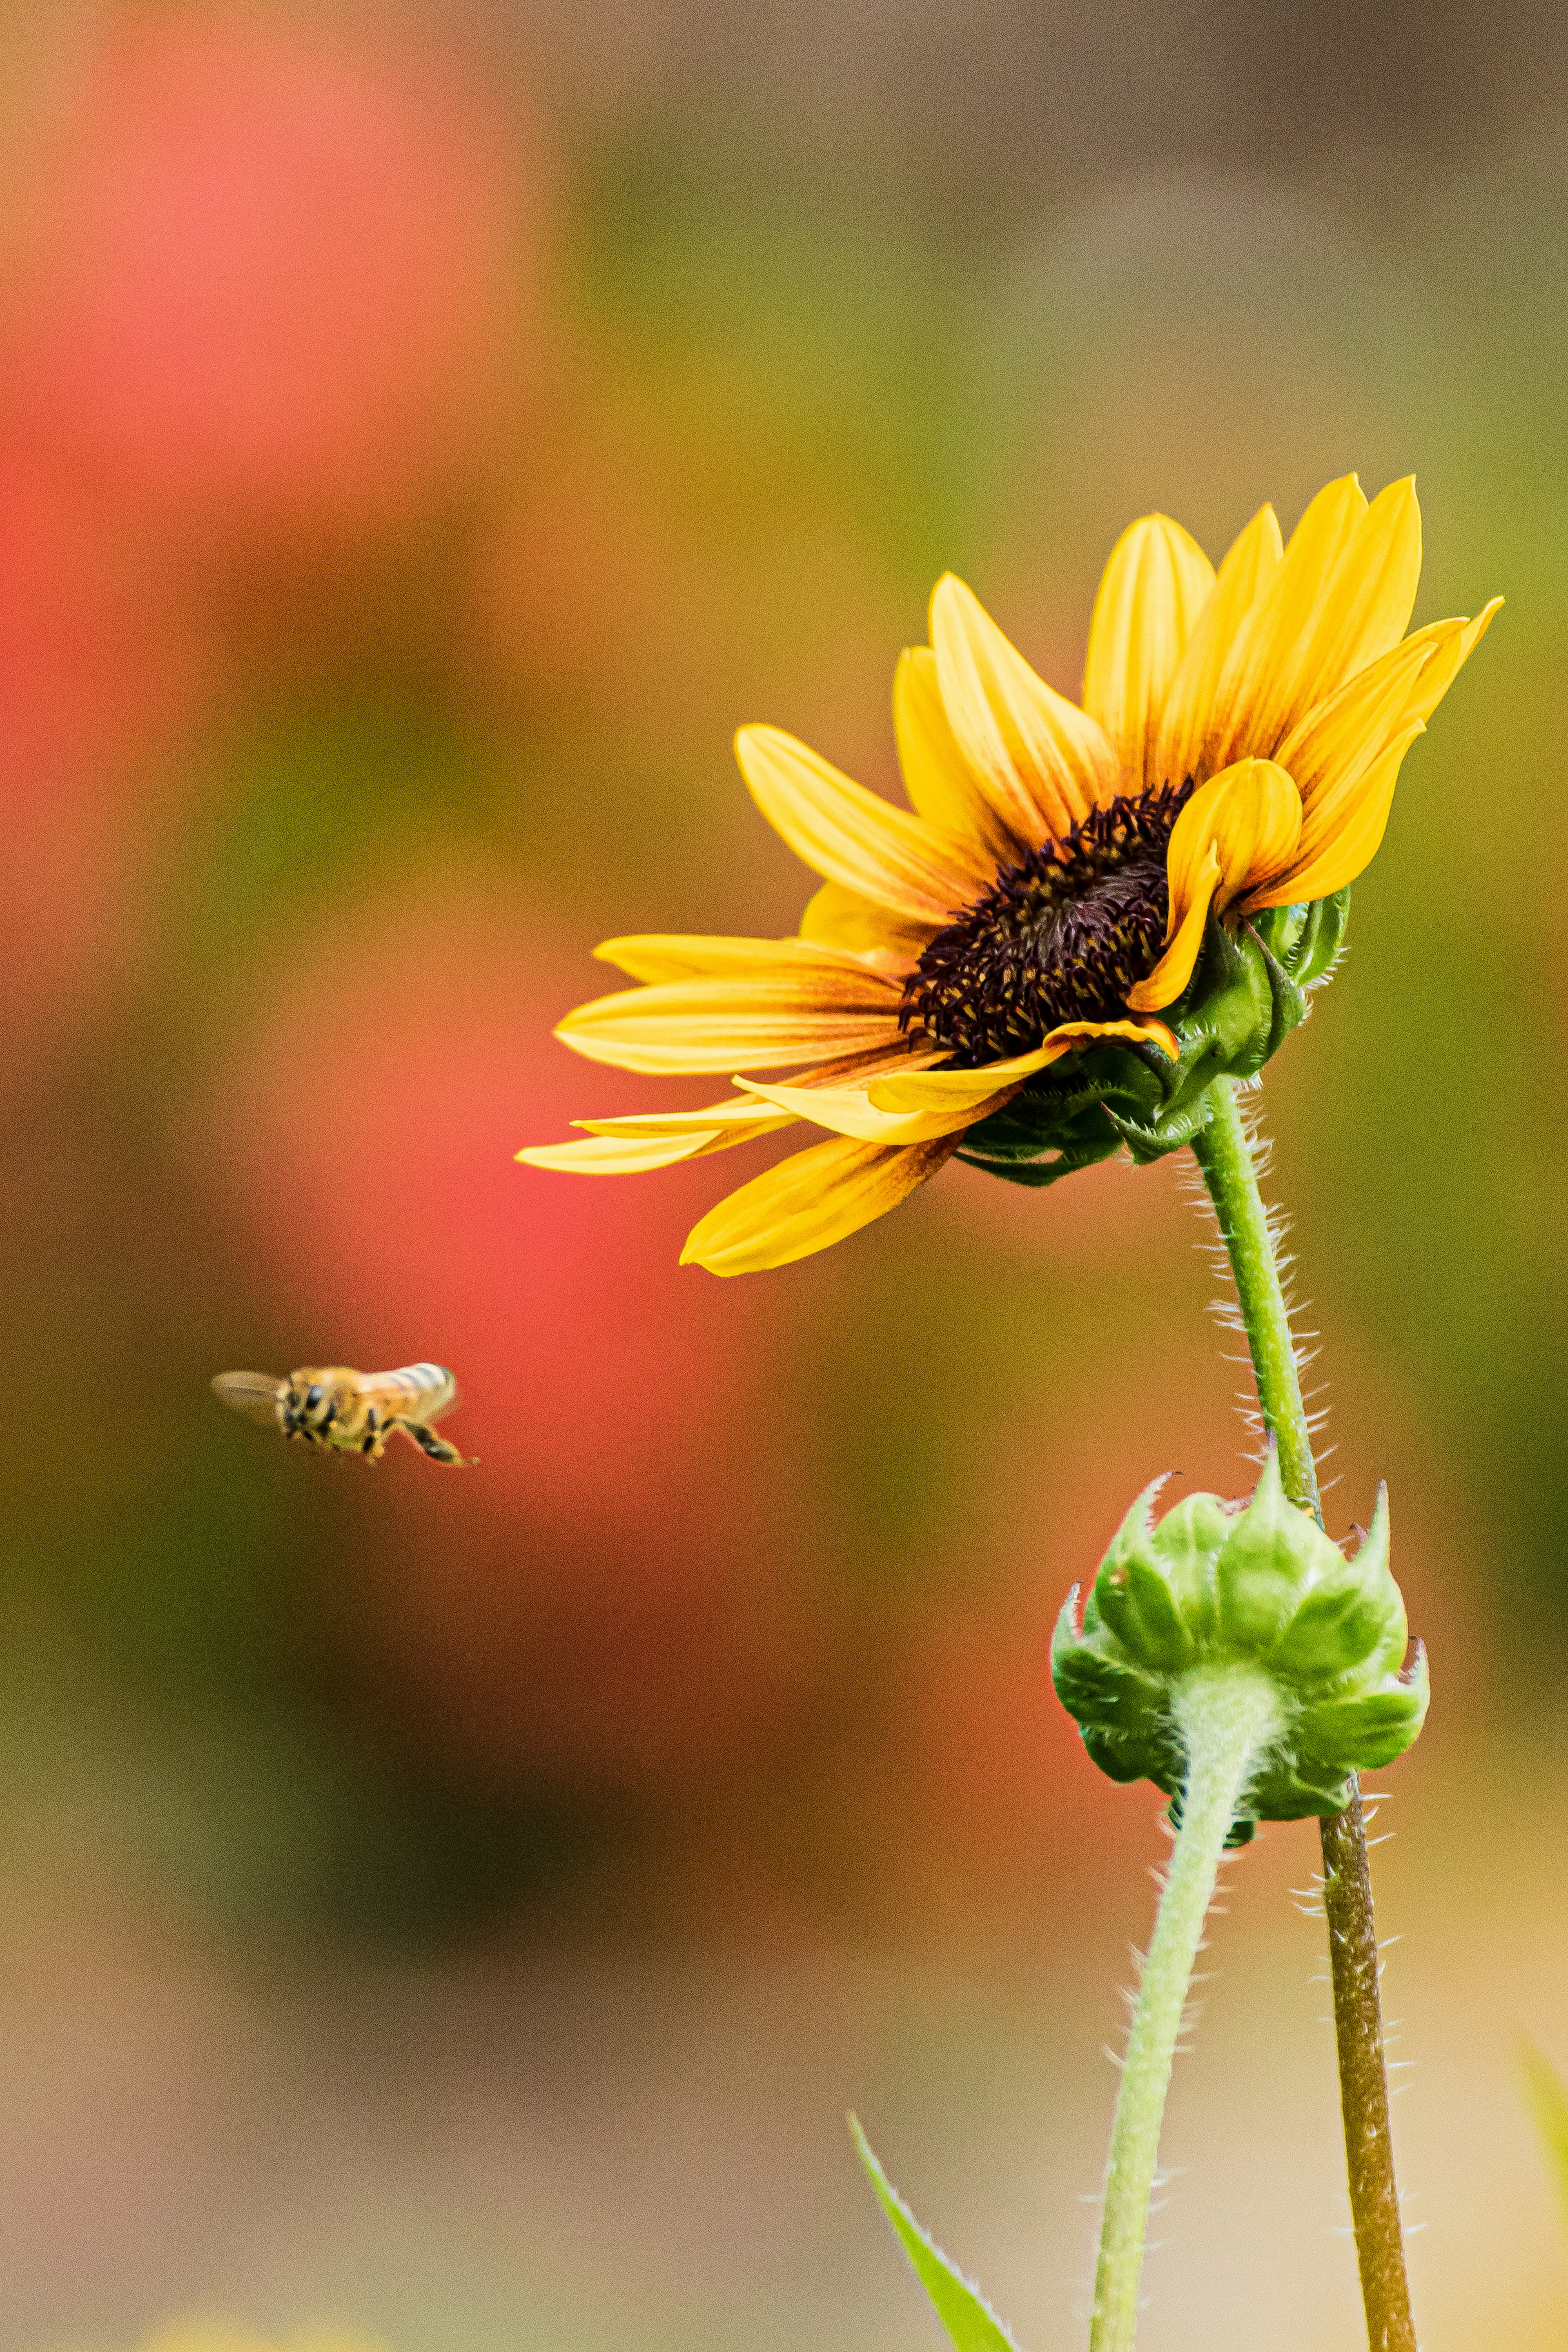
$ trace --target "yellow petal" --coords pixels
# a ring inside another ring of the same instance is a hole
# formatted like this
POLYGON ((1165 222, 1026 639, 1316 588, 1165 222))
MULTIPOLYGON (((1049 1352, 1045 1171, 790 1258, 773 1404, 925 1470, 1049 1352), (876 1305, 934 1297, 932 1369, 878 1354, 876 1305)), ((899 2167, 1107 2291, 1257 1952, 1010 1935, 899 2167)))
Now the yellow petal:
POLYGON ((847 948, 803 939, 774 940, 676 935, 635 935, 606 940, 594 950, 594 955, 642 982, 658 983, 729 975, 736 976, 801 971, 813 978, 824 969, 856 969, 861 961, 847 948))
POLYGON ((604 1119, 582 1119, 573 1124, 588 1130, 591 1141, 527 1149, 515 1156, 527 1164, 568 1172, 607 1175, 643 1172, 745 1143, 795 1122, 793 1114, 762 1107, 747 1096, 697 1110, 679 1113, 651 1113, 604 1119))
POLYGON ((1211 903, 1220 878, 1220 863, 1211 842, 1201 865, 1188 876, 1186 902, 1176 931, 1152 971, 1128 992, 1128 1004, 1136 1011, 1156 1012, 1173 1003, 1189 982, 1202 942, 1211 903))
POLYGON ((857 1140, 892 1146, 921 1142, 965 1129, 1010 1098, 1023 1081, 995 1088, 975 1099, 965 1099, 924 1111, 895 1111, 878 1108, 867 1085, 827 1087, 763 1086, 738 1079, 746 1091, 791 1114, 857 1140))
POLYGON ((1058 1024, 1033 1052, 974 1070, 941 1069, 912 1075, 899 1070, 874 1080, 868 1090, 873 1106, 892 1113, 936 1113, 967 1105, 970 1121, 988 1114, 993 1093, 1013 1090, 1029 1076, 1055 1063, 1079 1044, 1106 1037, 1152 1043, 1174 1060, 1180 1048, 1168 1027, 1161 1022, 1079 1022, 1058 1024))
POLYGON ((1415 736, 1423 730, 1423 722, 1417 722, 1378 747, 1376 758, 1349 770, 1329 788, 1320 791, 1304 814, 1300 839, 1287 866, 1265 881, 1260 877, 1247 896, 1247 906, 1262 906, 1265 889, 1268 903, 1292 903, 1300 898, 1300 892, 1288 887, 1294 877, 1314 864, 1329 844, 1338 839, 1370 793, 1379 790, 1377 780, 1389 750, 1397 747, 1401 758, 1415 736))
POLYGON ((1441 639, 1432 663, 1420 673, 1404 713, 1406 723, 1428 719, 1503 604, 1502 597, 1492 599, 1479 616, 1459 625, 1458 638, 1444 635, 1456 625, 1443 622, 1416 634, 1410 643, 1424 637, 1441 639))
POLYGON ((587 1058, 648 1074, 784 1067, 872 1049, 895 1038, 901 993, 896 983, 867 971, 823 968, 820 972, 689 981, 618 992, 577 1008, 557 1027, 556 1036, 587 1058))
POLYGON ((852 781, 784 731, 771 727, 746 727, 736 737, 736 751, 746 782, 762 812, 792 849, 814 870, 906 919, 942 925, 990 884, 993 869, 975 846, 937 831, 912 813, 897 808, 852 781))
POLYGON ((1265 598, 1282 560, 1282 542, 1274 509, 1266 504, 1234 542, 1220 566, 1214 591, 1196 624, 1163 701, 1151 773, 1153 782, 1179 783, 1202 772, 1204 745, 1222 671, 1245 619, 1265 598))
POLYGON ((1388 747, 1352 794, 1344 795, 1331 811, 1314 810, 1314 834, 1309 838, 1304 828, 1300 852, 1289 869, 1247 902, 1249 910, 1321 899, 1356 880, 1375 856, 1385 832, 1401 764, 1410 744, 1425 729, 1418 723, 1388 747))
MULTIPOLYGON (((743 1092, 721 1103, 686 1111, 656 1111, 574 1121, 574 1125, 595 1137, 637 1142, 685 1144, 685 1150, 668 1153, 673 1158, 722 1150, 792 1123, 796 1113, 763 1108, 757 1097, 765 1092, 740 1080, 743 1092)), ((911 1047, 904 1038, 896 1037, 892 1044, 872 1052, 837 1059, 805 1076, 795 1090, 804 1100, 815 1100, 815 1090, 864 1089, 872 1078, 889 1069, 920 1069, 942 1057, 943 1048, 911 1047)), ((575 1145, 543 1148, 550 1156, 542 1160, 528 1152, 517 1156, 548 1166, 564 1166, 601 1172, 575 1145)), ((627 1162, 606 1160, 603 1172, 626 1172, 627 1162)), ((668 1164, 663 1155, 647 1165, 668 1164)))
POLYGON ((902 976, 914 966, 924 948, 942 926, 937 922, 918 923, 897 916, 840 883, 827 882, 809 900, 800 921, 800 936, 809 943, 833 947, 852 953, 875 969, 902 976))
MULTIPOLYGON (((652 1171, 731 1144, 751 1139, 749 1136, 721 1131, 696 1129, 661 1139, 594 1138, 557 1146, 529 1148, 516 1154, 517 1160, 550 1171, 592 1175, 623 1175, 652 1171)), ((766 1132, 760 1125, 754 1132, 766 1132)), ((775 1125, 790 1123, 781 1118, 775 1125)))
POLYGON ((1268 597, 1249 617, 1222 673, 1205 751, 1210 767, 1247 753, 1273 757, 1301 717, 1347 679, 1398 644, 1414 604, 1421 563, 1421 525, 1413 478, 1390 484, 1367 509, 1352 476, 1320 493, 1294 534, 1268 597))
POLYGON ((1070 1040, 1055 1043, 1049 1038, 1030 1052, 972 1070, 945 1068, 912 1074, 895 1071, 874 1081, 869 1090, 872 1102, 878 1108, 899 1113, 933 1112, 978 1104, 1003 1088, 1018 1085, 1056 1060, 1068 1049, 1070 1040))
POLYGON ((1194 540, 1170 518, 1156 514, 1134 522, 1117 542, 1101 579, 1089 625, 1083 697, 1085 709, 1100 722, 1120 760, 1124 789, 1133 792, 1158 781, 1153 773, 1159 716, 1167 689, 1216 579, 1213 566, 1194 540))
POLYGON ((685 1112, 649 1112, 603 1118, 584 1118, 572 1123, 596 1137, 658 1139, 703 1132, 716 1134, 736 1131, 738 1140, 747 1139, 745 1129, 760 1132, 784 1121, 771 1119, 749 1093, 720 1104, 685 1112))
POLYGON ((727 1276, 787 1264, 831 1245, 890 1210, 939 1170, 957 1146, 953 1137, 894 1150, 837 1138, 790 1157, 721 1202, 691 1231, 680 1262, 699 1264, 727 1276))
POLYGON ((949 1048, 931 1044, 913 1045, 907 1035, 896 1033, 878 1047, 850 1055, 837 1057, 799 1076, 796 1082, 803 1087, 859 1085, 888 1071, 921 1070, 948 1058, 949 1048))
POLYGON ((1421 566, 1421 522, 1413 478, 1391 484, 1372 503, 1326 579, 1315 578, 1306 566, 1297 577, 1288 547, 1274 625, 1276 635, 1272 671, 1252 711, 1244 718, 1234 749, 1271 757, 1300 717, 1352 676, 1399 644, 1414 604, 1421 566))
POLYGON ((1212 850, 1217 872, 1214 893, 1215 905, 1222 910, 1250 887, 1265 883, 1286 867, 1294 857, 1302 832, 1302 804, 1292 778, 1272 761, 1252 759, 1237 762, 1194 792, 1178 818, 1166 850, 1170 900, 1166 936, 1169 942, 1183 923, 1212 850))
POLYGON ((1268 885, 1294 857, 1302 832, 1302 805, 1292 779, 1274 762, 1247 759, 1236 763, 1194 791, 1179 816, 1166 850, 1169 898, 1165 951, 1151 973, 1129 992, 1127 1002, 1136 1011, 1155 1012, 1173 1003, 1186 986, 1195 963, 1211 906, 1222 911, 1246 891, 1268 885))
POLYGON ((931 627, 942 701, 955 738, 983 793, 1016 841, 1032 847, 1065 836, 1096 807, 1113 799, 1121 782, 1116 755, 1096 721, 1046 685, 1027 665, 963 583, 949 573, 937 585, 931 604, 931 627))
POLYGON ((946 831, 975 840, 994 863, 1012 863, 1018 855, 1017 845, 978 783, 953 734, 942 698, 935 656, 929 647, 905 649, 895 672, 893 703, 895 735, 900 771, 911 803, 922 818, 946 831))
MULTIPOLYGON (((1341 560, 1352 546, 1369 507, 1356 478, 1352 474, 1327 485, 1310 503, 1290 539, 1268 588, 1247 614, 1227 651, 1216 683, 1202 740, 1199 772, 1213 776, 1245 753, 1269 755, 1288 729, 1289 721, 1273 726, 1273 714, 1283 708, 1276 689, 1286 669, 1297 661, 1302 646, 1310 643, 1325 611, 1341 560)), ((1337 675, 1323 690, 1340 682, 1337 675)))
POLYGON ((1294 780, 1305 808, 1310 811, 1318 799, 1358 779, 1408 722, 1408 706, 1428 665, 1446 656, 1451 640, 1455 650, 1464 625, 1454 621, 1412 636, 1368 666, 1305 715, 1279 748, 1279 763, 1294 780))

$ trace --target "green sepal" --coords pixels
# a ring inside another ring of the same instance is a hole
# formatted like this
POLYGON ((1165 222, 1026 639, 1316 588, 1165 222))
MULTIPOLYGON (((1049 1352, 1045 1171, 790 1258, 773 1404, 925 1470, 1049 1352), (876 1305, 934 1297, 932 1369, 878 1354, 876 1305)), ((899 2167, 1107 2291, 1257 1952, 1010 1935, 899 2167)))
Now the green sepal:
POLYGON ((1108 1108, 1107 1113, 1135 1164, 1145 1165, 1191 1143, 1207 1123, 1211 1108, 1205 1083, 1204 1089, 1173 1109, 1146 1122, 1121 1116, 1108 1108))
POLYGON ((1158 1738, 1165 1713, 1165 1691, 1160 1676, 1142 1673, 1122 1654, 1110 1654, 1108 1647, 1080 1639, 1072 1619, 1079 1594, 1075 1586, 1058 1618, 1052 1651, 1052 1671, 1059 1696, 1082 1727, 1112 1728, 1121 1738, 1158 1738))
POLYGON ((1234 1654, 1263 1657, 1279 1665, 1284 1633, 1304 1604, 1304 1595, 1324 1577, 1347 1569, 1343 1556, 1311 1518, 1285 1496, 1275 1446, 1269 1445, 1252 1501, 1230 1531, 1215 1562, 1218 1643, 1234 1654))
POLYGON ((1236 1507, 1215 1496, 1199 1491, 1182 1498, 1154 1528, 1152 1543, 1174 1598, 1200 1653, 1212 1643, 1218 1610, 1214 1562, 1236 1517, 1236 1507))
POLYGON ((1084 1624, 1090 1631, 1102 1621, 1130 1654, 1142 1659, 1162 1675, 1181 1672, 1195 1661, 1197 1636, 1176 1591, 1182 1582, 1179 1559, 1152 1521, 1152 1501, 1166 1481, 1163 1475, 1142 1493, 1119 1528, 1085 1603, 1084 1624))
POLYGON ((1228 1668, 1268 1675, 1280 1697, 1283 1727, 1248 1787, 1231 1842, 1241 1842, 1246 1821, 1337 1813, 1350 1801, 1353 1771, 1379 1769, 1405 1751, 1421 1730, 1430 1696, 1424 1652, 1405 1667, 1408 1634, 1404 1601, 1388 1566, 1389 1520, 1385 1489, 1358 1551, 1349 1560, 1310 1515, 1285 1496, 1272 1443, 1253 1496, 1244 1507, 1210 1494, 1191 1494, 1158 1520, 1153 1507, 1162 1480, 1143 1490, 1115 1533, 1079 1614, 1076 1589, 1062 1610, 1052 1643, 1052 1675, 1059 1696, 1079 1722, 1089 1757, 1115 1780, 1149 1778, 1179 1805, 1186 1762, 1179 1726, 1182 1698, 1193 1675, 1228 1668))
POLYGON ((1305 993, 1274 955, 1267 940, 1254 927, 1248 926, 1269 976, 1273 1012, 1265 1059, 1271 1058, 1287 1035, 1305 1018, 1309 1009, 1305 993))
POLYGON ((891 2185, 867 2139, 857 2117, 848 2118, 857 2150, 885 2214, 903 2247, 957 2352, 1020 2352, 1016 2341, 974 2287, 962 2274, 918 2221, 899 2191, 891 2185))
POLYGON ((1410 1668, 1395 1686, 1321 1701, 1305 1709, 1300 1727, 1300 1748, 1311 1760, 1343 1771, 1377 1769, 1395 1760, 1413 1742, 1424 1721, 1429 1699, 1429 1678, 1424 1646, 1418 1644, 1410 1668))
POLYGON ((1273 1655, 1278 1666, 1301 1682, 1333 1682, 1381 1651, 1386 1664, 1396 1667, 1403 1662, 1409 1636, 1403 1599, 1387 1564, 1389 1519, 1386 1486, 1381 1484, 1371 1527, 1352 1561, 1336 1560, 1298 1609, 1273 1655))
POLYGON ((1252 918, 1253 926, 1299 989, 1306 992, 1331 971, 1343 947, 1352 894, 1348 886, 1328 898, 1312 902, 1267 909, 1252 918))
POLYGON ((1091 1760, 1111 1780, 1123 1784, 1148 1778, 1177 1801, 1185 1781, 1185 1759, 1184 1745, 1170 1717, 1163 1715, 1131 1736, 1115 1726, 1080 1726, 1084 1747, 1091 1760))
POLYGON ((1107 1159, 1118 1150, 1123 1139, 1102 1101, 1093 1097, 1076 1108, 1052 1107, 1044 1121, 1016 1108, 1028 1098, 1022 1097, 969 1131, 969 1139, 982 1139, 975 1149, 961 1148, 956 1157, 1007 1181, 1035 1188, 1045 1187, 1080 1169, 1107 1159))
MULTIPOLYGON (((958 1157, 1012 1181, 1042 1185, 1113 1155, 1127 1139, 1128 1125, 1138 1130, 1160 1118, 1164 1100, 1163 1072, 1173 1066, 1156 1047, 1109 1043, 1072 1053, 1024 1087, 1006 1107, 969 1129, 958 1157)), ((1197 1124, 1208 1116, 1206 1105, 1197 1124)))

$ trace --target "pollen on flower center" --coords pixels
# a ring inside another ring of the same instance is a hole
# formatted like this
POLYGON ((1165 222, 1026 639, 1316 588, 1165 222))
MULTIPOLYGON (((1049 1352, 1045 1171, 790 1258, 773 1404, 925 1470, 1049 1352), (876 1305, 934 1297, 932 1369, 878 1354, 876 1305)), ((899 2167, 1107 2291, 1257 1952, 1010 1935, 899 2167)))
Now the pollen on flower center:
POLYGON ((1044 845, 1002 872, 986 894, 930 942, 906 983, 900 1027, 917 1023, 964 1068, 1033 1051, 1060 1022, 1124 1019, 1128 992, 1152 971, 1162 951, 1169 902, 1165 852, 1172 828, 1193 787, 1190 781, 1138 798, 1121 797, 1091 814, 1064 842, 1044 845))

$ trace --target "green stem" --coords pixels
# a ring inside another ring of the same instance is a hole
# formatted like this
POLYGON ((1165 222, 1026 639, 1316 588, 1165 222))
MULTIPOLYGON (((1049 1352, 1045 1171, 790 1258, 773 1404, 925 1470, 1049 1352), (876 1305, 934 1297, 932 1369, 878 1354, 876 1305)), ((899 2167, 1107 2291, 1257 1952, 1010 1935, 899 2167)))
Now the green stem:
POLYGON ((1287 1495, 1322 1524, 1321 1504, 1295 1346, 1267 1213, 1258 1190, 1251 1147, 1236 1099, 1235 1081, 1220 1077, 1210 1088, 1213 1114, 1192 1145, 1204 1176, 1230 1261, 1253 1364, 1264 1425, 1276 1438, 1281 1482, 1287 1495))
POLYGON ((1118 2093, 1109 2159, 1089 2341, 1090 2352, 1130 2352, 1133 2344, 1149 2206, 1155 2173, 1162 2117, 1194 1964, 1226 1837, 1244 1789, 1282 1720, 1279 1691, 1269 1677, 1235 1667, 1194 1670, 1174 1704, 1189 1759, 1182 1820, 1149 1948, 1118 2093))
MULTIPOLYGON (((1363 1818, 1358 1791, 1344 1812, 1321 1822, 1335 2024, 1352 2214, 1371 2352, 1415 2352, 1391 2135, 1380 2004, 1378 1953, 1363 1818)), ((1285 1491, 1322 1523, 1321 1505, 1296 1353, 1271 1234, 1258 1190, 1252 1147, 1237 1106, 1235 1081, 1221 1078, 1212 1087, 1213 1113, 1194 1145, 1233 1269, 1265 1426, 1275 1437, 1285 1491)))

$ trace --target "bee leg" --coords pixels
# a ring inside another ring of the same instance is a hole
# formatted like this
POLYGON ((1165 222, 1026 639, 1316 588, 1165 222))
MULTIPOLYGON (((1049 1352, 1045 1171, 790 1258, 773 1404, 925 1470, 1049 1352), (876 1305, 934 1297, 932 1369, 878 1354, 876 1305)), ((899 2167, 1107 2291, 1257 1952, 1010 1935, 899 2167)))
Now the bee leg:
POLYGON ((465 1466, 462 1455, 428 1425, 407 1422, 399 1424, 408 1437, 429 1458, 447 1466, 465 1466))
POLYGON ((379 1461, 384 1452, 386 1433, 377 1409, 372 1406, 367 1416, 367 1433, 361 1444, 361 1453, 372 1461, 379 1461))

